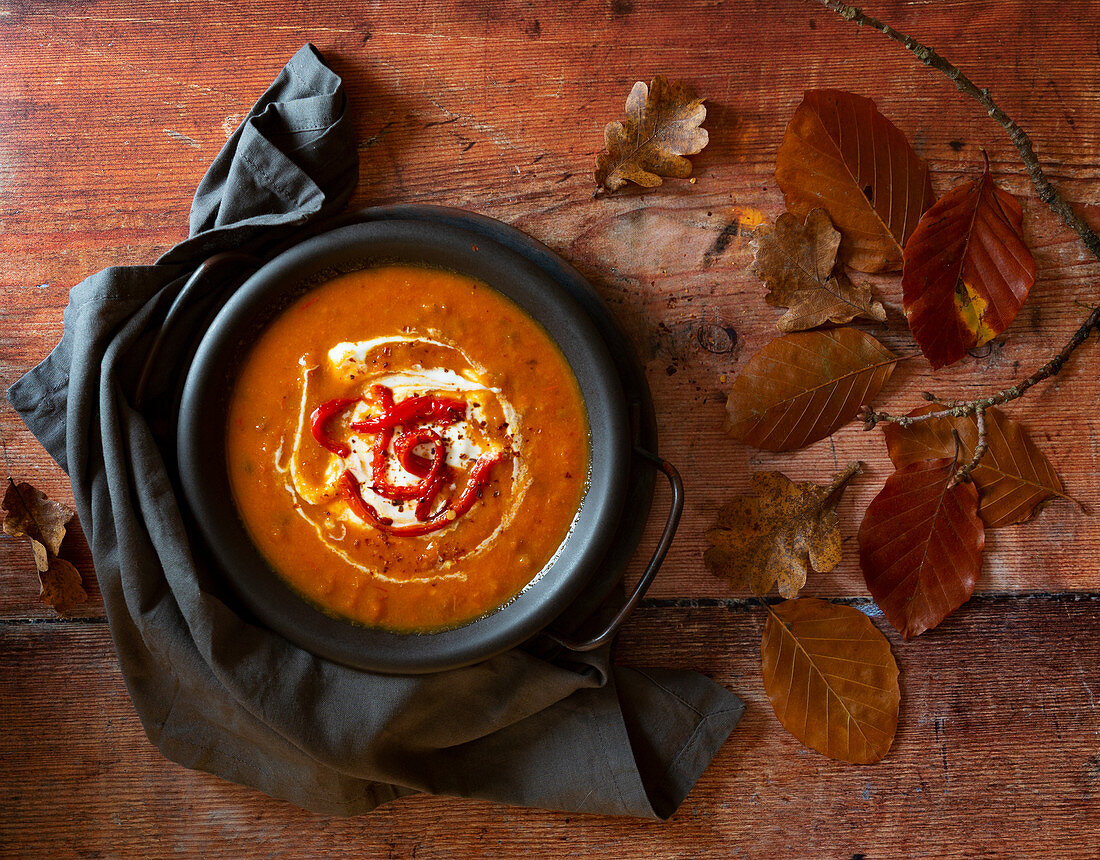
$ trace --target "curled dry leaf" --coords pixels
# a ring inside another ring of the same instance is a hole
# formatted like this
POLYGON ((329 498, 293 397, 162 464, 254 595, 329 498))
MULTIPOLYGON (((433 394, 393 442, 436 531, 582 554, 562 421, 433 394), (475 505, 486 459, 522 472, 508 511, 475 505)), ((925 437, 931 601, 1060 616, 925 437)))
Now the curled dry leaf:
POLYGON ((773 340, 749 360, 732 385, 727 402, 727 432, 739 441, 767 450, 782 451, 797 449, 830 435, 853 418, 863 406, 869 403, 890 377, 897 357, 870 335, 853 328, 843 328, 838 330, 805 332, 787 335, 773 340))
POLYGON ((776 180, 784 194, 788 209, 800 218, 816 207, 823 207, 841 233, 840 258, 853 268, 866 273, 901 269, 904 245, 934 198, 927 166, 911 147, 903 133, 880 113, 872 100, 847 92, 827 89, 808 91, 793 115, 777 155, 776 180))
POLYGON ((933 628, 971 596, 980 573, 985 542, 984 525, 977 512, 978 494, 973 483, 952 483, 956 468, 954 457, 914 462, 896 471, 868 507, 859 531, 860 561, 866 585, 892 625, 908 639, 933 628))
POLYGON ((1016 199, 993 183, 987 159, 983 175, 952 190, 926 212, 905 248, 902 285, 904 308, 917 343, 934 368, 944 367, 962 358, 969 349, 986 343, 1010 325, 1035 282, 1036 264, 1022 237, 1023 212, 1016 199))
POLYGON ((72 564, 57 557, 69 521, 74 515, 73 511, 61 503, 51 500, 31 484, 24 482, 16 483, 10 478, 1 506, 5 513, 2 531, 14 537, 29 537, 39 575, 41 588, 40 599, 64 615, 72 606, 87 601, 80 574, 72 564))
POLYGON ((803 744, 829 757, 857 764, 875 763, 887 754, 896 732, 900 705, 899 671, 887 640, 866 615, 854 608, 805 598, 787 601, 770 608, 761 643, 763 683, 774 710, 782 725, 803 744))
POLYGON ((708 144, 708 132, 700 127, 706 116, 703 99, 697 97, 690 85, 683 81, 668 82, 663 76, 657 76, 649 88, 641 80, 635 84, 626 101, 626 120, 608 123, 605 130, 605 151, 596 158, 595 181, 600 188, 613 192, 630 182, 647 188, 662 185, 662 177, 685 178, 691 174, 692 164, 685 156, 699 153, 708 144))
MULTIPOLYGON (((61 503, 51 500, 27 481, 16 484, 10 477, 2 503, 5 514, 3 525, 4 532, 14 537, 28 537, 50 556, 56 556, 66 531, 65 527, 75 513, 61 503)), ((36 547, 35 554, 37 562, 40 551, 36 547)), ((40 570, 46 569, 39 565, 40 570)))
POLYGON ((40 574, 41 587, 40 600, 49 605, 62 615, 67 614, 77 605, 85 603, 89 597, 83 587, 81 574, 71 563, 61 558, 51 557, 46 571, 40 574))
MULTIPOLYGON (((979 512, 987 528, 997 528, 1030 520, 1054 497, 1075 501, 1065 494, 1061 479, 1051 463, 1039 449, 1023 427, 995 407, 985 412, 987 451, 971 474, 979 493, 979 512)), ((977 422, 973 416, 926 420, 906 427, 891 423, 885 427, 885 438, 890 458, 897 469, 921 460, 954 457, 956 453, 955 432, 959 440, 959 464, 971 461, 978 438, 977 422)), ((944 408, 930 403, 911 412, 912 417, 944 408)))
POLYGON ((871 298, 871 287, 866 284, 855 285, 844 272, 834 271, 840 238, 824 209, 811 209, 803 225, 789 212, 783 212, 774 224, 760 224, 752 238, 757 252, 752 262, 752 272, 769 288, 764 300, 773 307, 790 309, 774 324, 783 332, 801 331, 822 326, 827 322, 844 323, 860 317, 885 322, 888 314, 880 301, 871 298))
POLYGON ((842 551, 839 523, 835 509, 849 480, 861 471, 857 461, 835 477, 830 485, 823 486, 810 482, 793 482, 780 472, 756 472, 751 479, 752 495, 741 495, 720 509, 715 527, 706 534, 711 546, 705 553, 705 560, 715 576, 726 579, 735 587, 749 586, 755 594, 763 596, 776 584, 782 597, 793 598, 805 583, 810 568, 820 573, 831 571, 840 562, 842 551))
POLYGON ((844 324, 859 316, 883 322, 887 315, 882 304, 873 299, 869 284, 856 285, 842 272, 833 270, 841 238, 823 209, 815 208, 808 213, 804 226, 790 213, 781 214, 774 225, 761 224, 754 233, 755 256, 752 270, 769 288, 765 299, 771 306, 790 308, 776 323, 782 332, 800 331, 829 323, 844 324))

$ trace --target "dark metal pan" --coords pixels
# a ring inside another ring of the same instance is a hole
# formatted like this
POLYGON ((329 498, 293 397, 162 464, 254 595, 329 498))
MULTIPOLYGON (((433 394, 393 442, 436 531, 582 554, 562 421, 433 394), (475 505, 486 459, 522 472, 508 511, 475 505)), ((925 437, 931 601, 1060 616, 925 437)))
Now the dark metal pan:
POLYGON ((636 433, 622 388, 620 371, 590 313, 542 267, 501 243, 457 225, 422 219, 398 217, 350 224, 310 238, 273 258, 236 290, 204 334, 188 374, 181 399, 177 439, 180 480, 193 517, 231 587, 261 622, 315 654, 368 670, 405 673, 434 671, 472 663, 519 644, 548 627, 582 594, 615 545, 637 460, 653 459, 674 487, 673 511, 657 553, 628 602, 604 628, 584 638, 554 637, 567 647, 583 651, 608 641, 642 594, 664 556, 682 506, 682 489, 672 467, 643 451, 635 458, 636 433), (591 478, 577 522, 551 567, 504 607, 462 627, 426 634, 399 634, 355 624, 324 614, 301 598, 278 577, 251 542, 233 504, 225 461, 226 411, 238 367, 262 328, 303 293, 341 273, 387 263, 414 263, 453 270, 477 278, 511 298, 544 326, 561 348, 580 385, 591 428, 591 478))

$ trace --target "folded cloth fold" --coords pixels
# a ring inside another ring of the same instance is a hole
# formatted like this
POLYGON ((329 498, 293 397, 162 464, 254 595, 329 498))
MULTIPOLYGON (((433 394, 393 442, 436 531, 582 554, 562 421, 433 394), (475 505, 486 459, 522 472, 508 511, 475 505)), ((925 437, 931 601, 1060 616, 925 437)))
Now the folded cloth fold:
POLYGON ((205 319, 226 297, 212 278, 182 299, 186 336, 164 339, 140 410, 134 396, 137 377, 160 323, 187 279, 209 255, 226 249, 262 255, 308 224, 345 206, 358 178, 357 152, 342 83, 310 44, 293 57, 227 143, 201 181, 192 204, 189 237, 151 266, 110 267, 72 288, 62 338, 51 354, 7 391, 13 407, 69 477, 93 558, 122 672, 147 735, 167 757, 325 814, 356 815, 407 793, 427 792, 564 810, 650 817, 670 816, 736 724, 744 708, 738 698, 696 672, 629 669, 610 665, 608 649, 547 659, 521 647, 474 666, 423 676, 387 676, 360 671, 315 657, 257 624, 226 593, 214 564, 188 524, 176 482, 171 403, 205 319))

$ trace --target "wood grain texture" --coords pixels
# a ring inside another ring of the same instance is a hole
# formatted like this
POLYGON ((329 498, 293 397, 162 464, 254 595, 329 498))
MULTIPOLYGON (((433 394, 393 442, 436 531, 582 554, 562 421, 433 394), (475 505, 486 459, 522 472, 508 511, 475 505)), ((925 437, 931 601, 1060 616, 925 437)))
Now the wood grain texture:
MULTIPOLYGON (((697 0, 452 0, 379 4, 123 0, 0 1, 0 385, 6 388, 56 344, 69 288, 104 266, 148 263, 184 237, 191 194, 209 162, 286 60, 308 39, 322 49, 346 82, 360 140, 361 180, 352 205, 418 201, 468 207, 516 225, 574 261, 609 302, 646 364, 658 411, 663 451, 684 473, 688 502, 681 530, 645 609, 618 647, 623 662, 698 668, 744 694, 751 705, 744 721, 671 825, 566 816, 466 802, 412 798, 360 821, 327 821, 162 760, 143 737, 118 672, 85 542, 75 533, 62 546, 93 596, 78 622, 45 623, 29 548, 0 539, 0 798, 0 854, 15 856, 222 854, 413 856, 976 856, 1010 844, 1017 855, 1085 856, 1100 794, 1097 640, 1100 613, 1094 600, 977 599, 914 644, 896 645, 905 699, 895 752, 873 769, 848 768, 802 750, 773 720, 758 680, 759 610, 670 607, 659 601, 728 599, 731 592, 702 565, 703 535, 723 502, 747 489, 751 471, 773 469, 822 483, 853 458, 868 464, 838 508, 842 532, 854 537, 862 512, 892 470, 881 438, 852 426, 799 452, 777 456, 739 446, 723 434, 724 388, 747 359, 773 337, 778 315, 751 274, 750 228, 784 211, 772 170, 784 127, 806 88, 841 86, 872 97, 929 164, 937 194, 978 173, 985 146, 999 184, 1023 202, 1025 235, 1038 263, 1038 281, 1020 315, 994 342, 935 377, 921 359, 902 363, 878 401, 897 413, 918 405, 920 389, 965 398, 1020 380, 1060 345, 1096 300, 1100 267, 1038 201, 1002 130, 953 90, 876 34, 858 30, 799 0, 763 4, 697 0), (591 169, 607 121, 617 116, 633 83, 657 73, 689 80, 706 96, 711 144, 693 160, 696 185, 671 180, 655 191, 592 201, 591 169)), ((1052 181, 1100 225, 1100 115, 1095 108, 1100 57, 1090 1, 880 0, 870 11, 942 50, 1031 132, 1052 181)), ((978 594, 1100 590, 1100 520, 1056 502, 1033 523, 990 534, 978 594)), ((1100 510, 1097 348, 1085 345, 1061 375, 1010 407, 1065 480, 1067 493, 1100 510)), ((68 481, 3 402, 0 417, 6 470, 71 503, 68 481)), ((811 578, 806 595, 865 597, 853 539, 836 571, 811 578)), ((902 325, 900 284, 872 279, 892 316, 887 333, 867 325, 895 353, 915 350, 902 325)))
POLYGON ((146 740, 126 695, 105 626, 98 624, 20 624, 0 627, 0 723, 6 727, 0 754, 6 809, 0 820, 0 854, 7 856, 247 856, 288 857, 353 856, 389 858, 635 857, 720 858, 1052 856, 1062 858, 1095 856, 1095 823, 1100 813, 1100 721, 1096 642, 1100 636, 1100 618, 1095 601, 1064 599, 979 600, 916 642, 905 643, 879 618, 871 619, 888 635, 901 669, 903 700, 899 730, 889 756, 872 767, 847 766, 806 750, 777 724, 759 677, 759 644, 765 613, 761 607, 649 607, 632 619, 619 646, 621 661, 639 666, 660 665, 696 668, 738 692, 749 704, 743 721, 669 824, 526 810, 464 800, 411 797, 350 821, 318 817, 164 760, 146 740))
MULTIPOLYGON (((313 4, 290 23, 281 0, 266 0, 242 10, 216 3, 131 4, 95 0, 74 6, 12 5, 0 20, 0 44, 9 73, 0 80, 0 183, 0 384, 5 387, 46 354, 57 339, 69 287, 107 264, 146 263, 184 236, 189 199, 206 166, 255 98, 304 39, 314 40, 346 79, 360 137, 362 176, 354 203, 417 201, 466 206, 515 224, 574 260, 607 299, 646 361, 659 412, 663 451, 684 471, 688 502, 681 533, 654 594, 720 596, 728 592, 703 569, 699 539, 724 499, 746 489, 750 470, 779 468, 797 479, 823 480, 851 458, 868 462, 867 476, 851 488, 839 515, 849 536, 890 470, 881 439, 851 426, 795 455, 770 456, 733 443, 721 434, 723 390, 743 362, 773 337, 775 316, 750 273, 749 226, 783 211, 772 168, 785 123, 807 87, 846 86, 871 94, 929 163, 939 193, 977 170, 983 145, 1004 188, 1024 199, 1025 235, 1035 251, 1040 274, 1030 302, 1001 338, 935 378, 922 359, 905 363, 878 399, 897 412, 917 404, 920 389, 967 397, 1018 380, 1049 355, 1083 316, 1075 301, 1093 302, 1100 268, 1035 198, 1001 131, 952 90, 873 34, 847 29, 814 7, 787 0, 765 12, 749 4, 581 2, 572 6, 452 2, 439 10, 401 2, 355 11, 331 2, 313 4), (647 194, 591 201, 591 167, 607 118, 616 116, 632 83, 651 69, 692 80, 708 97, 711 145, 695 159, 697 185, 674 182, 647 194), (707 352, 709 325, 735 332, 730 352, 707 352)), ((980 82, 993 88, 1009 112, 1030 130, 1061 189, 1093 215, 1100 197, 1100 120, 1088 99, 1100 68, 1092 35, 1073 24, 1090 6, 944 3, 881 3, 880 14, 941 47, 980 82)), ((1100 539, 1100 522, 1060 502, 1043 513, 1035 527, 1006 530, 991 545, 979 592, 1100 589, 1091 549, 1100 539)), ((1064 476, 1068 492, 1094 508, 1099 507, 1097 418, 1079 404, 1094 402, 1100 387, 1093 348, 1085 347, 1058 379, 1011 407, 1064 476)), ((65 500, 68 484, 4 403, 0 415, 11 471, 65 500)), ((0 615, 48 618, 22 580, 31 571, 29 554, 0 541, 0 615)), ((864 595, 852 553, 817 594, 864 595)), ((900 321, 900 285, 885 279, 879 287, 894 316, 887 347, 913 349, 900 321)))

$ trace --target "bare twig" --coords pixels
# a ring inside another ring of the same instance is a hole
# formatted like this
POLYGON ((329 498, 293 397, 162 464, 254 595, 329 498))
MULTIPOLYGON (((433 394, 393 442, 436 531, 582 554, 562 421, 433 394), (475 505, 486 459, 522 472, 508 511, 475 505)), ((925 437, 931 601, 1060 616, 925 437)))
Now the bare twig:
MULTIPOLYGON (((939 71, 952 81, 960 91, 977 100, 992 118, 1002 126, 1017 149, 1041 201, 1045 202, 1060 219, 1078 235, 1092 254, 1100 261, 1100 238, 1063 198, 1048 180, 1035 154, 1032 142, 1028 135, 996 105, 987 88, 979 88, 957 68, 929 47, 864 13, 859 8, 834 0, 811 0, 837 13, 846 20, 875 29, 906 48, 924 64, 939 71)), ((1075 349, 1085 341, 1093 330, 1100 330, 1100 306, 1097 306, 1058 353, 1026 379, 994 394, 968 401, 953 402, 950 407, 918 416, 902 416, 874 410, 869 407, 862 414, 866 429, 870 429, 880 422, 893 422, 903 426, 938 418, 975 416, 981 427, 984 423, 984 412, 991 407, 1019 398, 1034 385, 1059 373, 1075 349)), ((969 465, 971 471, 981 456, 976 456, 969 465)))
MULTIPOLYGON (((977 441, 970 460, 959 469, 953 477, 949 486, 952 487, 961 482, 969 483, 972 479, 971 474, 978 465, 988 449, 986 414, 984 410, 974 413, 977 425, 977 441)), ((957 442, 959 439, 957 431, 953 431, 957 442)))

